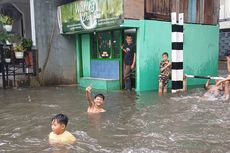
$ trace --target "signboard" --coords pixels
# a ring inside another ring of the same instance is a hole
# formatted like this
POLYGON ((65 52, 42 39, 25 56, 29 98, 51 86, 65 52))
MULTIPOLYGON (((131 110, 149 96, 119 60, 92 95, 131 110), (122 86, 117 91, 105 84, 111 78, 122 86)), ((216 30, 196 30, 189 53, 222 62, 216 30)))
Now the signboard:
POLYGON ((58 20, 60 29, 60 33, 74 33, 82 31, 89 31, 100 28, 109 27, 119 26, 123 21, 123 0, 81 0, 63 5, 58 7, 58 20))

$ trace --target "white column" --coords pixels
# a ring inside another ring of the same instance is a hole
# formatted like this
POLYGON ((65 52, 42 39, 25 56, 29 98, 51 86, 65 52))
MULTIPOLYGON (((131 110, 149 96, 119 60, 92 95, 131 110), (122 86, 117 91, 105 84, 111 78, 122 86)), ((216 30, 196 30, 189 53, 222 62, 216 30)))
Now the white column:
POLYGON ((35 26, 35 22, 34 7, 34 0, 30 0, 30 8, 31 22, 31 32, 33 44, 33 46, 36 46, 36 35, 35 26))
POLYGON ((172 50, 171 54, 172 58, 172 78, 171 76, 172 82, 172 93, 174 93, 180 90, 181 89, 183 89, 183 43, 184 39, 183 32, 183 13, 180 13, 178 17, 179 20, 177 24, 177 17, 176 12, 174 12, 171 14, 172 30, 172 41, 172 50))

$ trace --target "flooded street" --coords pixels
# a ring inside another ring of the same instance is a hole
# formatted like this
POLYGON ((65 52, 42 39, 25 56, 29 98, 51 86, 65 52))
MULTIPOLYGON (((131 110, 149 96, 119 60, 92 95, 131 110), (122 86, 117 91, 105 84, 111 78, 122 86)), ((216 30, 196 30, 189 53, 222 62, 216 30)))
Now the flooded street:
MULTIPOLYGON (((87 107, 87 102, 85 98, 85 89, 78 87, 45 87, 34 89, 28 88, 8 89, 6 90, 0 89, 0 102, 1 106, 0 113, 0 152, 35 153, 41 152, 62 153, 89 153, 87 152, 113 153, 179 153, 177 152, 198 153, 210 152, 217 153, 225 153, 230 151, 230 105, 229 101, 213 100, 215 101, 204 101, 199 98, 206 91, 200 87, 189 89, 187 93, 173 94, 169 94, 165 96, 159 97, 156 92, 130 93, 122 91, 112 91, 110 92, 94 90, 92 96, 101 92, 105 95, 105 108, 107 112, 96 115, 89 115, 86 113, 87 107), (69 118, 69 123, 66 129, 77 137, 77 143, 72 145, 62 146, 50 146, 48 143, 48 135, 51 130, 51 118, 58 113, 65 113, 69 118)), ((224 76, 226 72, 226 63, 221 63, 218 73, 224 76)))
MULTIPOLYGON (((0 152, 33 152, 35 153, 40 152, 69 153, 80 152, 84 153, 91 152, 98 152, 103 153, 112 152, 117 153, 121 152, 125 153, 174 152, 198 152, 228 152, 230 149, 230 103, 225 101, 200 101, 199 96, 205 91, 200 88, 191 89, 186 95, 168 95, 164 97, 158 97, 157 93, 149 92, 138 94, 119 91, 108 92, 102 91, 105 95, 106 99, 105 108, 108 111, 100 115, 91 116, 86 113, 87 107, 87 102, 85 99, 85 90, 77 87, 49 87, 37 89, 17 89, 1 90, 0 97, 1 104, 0 115, 0 152), (50 125, 51 117, 58 113, 65 113, 70 119, 67 129, 77 137, 77 143, 73 145, 53 147, 48 145, 48 135, 51 130, 50 125)), ((94 91, 95 94, 100 91, 94 91)))

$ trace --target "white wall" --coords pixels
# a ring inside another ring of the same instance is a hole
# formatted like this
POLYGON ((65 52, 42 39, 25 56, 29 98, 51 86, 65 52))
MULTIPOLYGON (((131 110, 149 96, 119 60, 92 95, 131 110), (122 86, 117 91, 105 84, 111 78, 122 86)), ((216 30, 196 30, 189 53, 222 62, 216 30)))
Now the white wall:
POLYGON ((230 21, 222 21, 224 22, 219 22, 220 28, 221 29, 229 29, 230 27, 230 21))
POLYGON ((220 0, 220 9, 219 16, 220 22, 219 20, 220 29, 226 29, 230 28, 230 0, 220 0))
POLYGON ((219 17, 220 20, 225 19, 230 19, 230 0, 220 0, 220 19, 219 17))

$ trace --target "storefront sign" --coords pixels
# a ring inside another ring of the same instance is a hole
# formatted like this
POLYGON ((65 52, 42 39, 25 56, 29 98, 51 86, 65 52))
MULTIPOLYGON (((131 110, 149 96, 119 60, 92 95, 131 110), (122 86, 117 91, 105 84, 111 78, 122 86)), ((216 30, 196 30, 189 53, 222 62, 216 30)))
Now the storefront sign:
POLYGON ((82 31, 90 31, 95 29, 102 28, 118 26, 122 23, 123 11, 123 0, 82 0, 78 1, 63 5, 58 7, 58 18, 60 30, 61 33, 74 33, 82 31))

